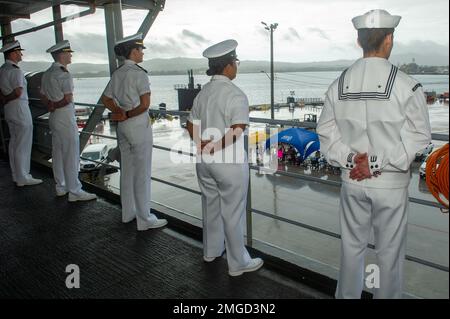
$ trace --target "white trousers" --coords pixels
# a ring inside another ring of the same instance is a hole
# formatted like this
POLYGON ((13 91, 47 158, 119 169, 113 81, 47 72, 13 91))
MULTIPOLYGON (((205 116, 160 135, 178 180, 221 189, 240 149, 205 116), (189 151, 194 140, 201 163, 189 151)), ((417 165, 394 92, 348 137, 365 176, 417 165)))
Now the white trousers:
POLYGON ((5 119, 8 124, 10 134, 9 149, 9 158, 13 181, 19 183, 23 183, 30 178, 30 163, 33 134, 33 126, 31 114, 28 104, 17 100, 16 101, 12 101, 5 106, 5 119))
POLYGON ((79 135, 73 105, 69 105, 56 110, 50 114, 49 123, 52 134, 52 164, 54 177, 57 191, 67 191, 73 194, 77 194, 81 191, 82 185, 78 178, 79 170, 80 153, 79 146, 79 135))
POLYGON ((203 234, 204 256, 209 257, 216 257, 221 255, 226 247, 228 267, 230 271, 235 271, 243 268, 247 266, 251 258, 245 246, 243 228, 245 224, 247 195, 249 178, 248 164, 217 164, 197 163, 196 168, 199 184, 202 194, 203 234))
POLYGON ((153 142, 152 129, 148 113, 144 113, 138 116, 119 123, 117 132, 118 136, 118 142, 121 154, 121 170, 120 179, 122 214, 123 223, 133 220, 136 216, 138 228, 147 226, 155 223, 157 219, 155 215, 150 213, 151 189, 151 167, 153 142))
POLYGON ((373 227, 374 235, 375 252, 380 273, 379 288, 374 288, 374 299, 397 299, 402 297, 403 279, 403 269, 406 245, 408 201, 408 188, 390 189, 366 188, 343 182, 341 189, 340 210, 340 223, 342 239, 341 244, 341 263, 336 298, 346 298, 359 299, 364 288, 365 276, 370 275, 365 273, 365 254, 370 238, 371 227, 373 227))

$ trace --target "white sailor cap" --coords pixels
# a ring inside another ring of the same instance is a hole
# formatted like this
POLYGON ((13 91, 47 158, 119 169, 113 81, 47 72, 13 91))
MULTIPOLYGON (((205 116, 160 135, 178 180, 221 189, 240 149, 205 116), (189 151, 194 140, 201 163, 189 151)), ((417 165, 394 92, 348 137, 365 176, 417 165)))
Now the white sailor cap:
POLYGON ((215 59, 229 57, 235 58, 237 57, 236 52, 236 47, 238 46, 238 42, 236 40, 230 39, 229 39, 216 44, 208 48, 203 52, 203 56, 209 59, 215 59))
POLYGON ((125 45, 133 47, 134 46, 140 46, 144 49, 146 49, 143 42, 143 35, 142 33, 139 33, 132 35, 119 40, 116 42, 115 46, 125 45))
POLYGON ((71 48, 70 44, 68 40, 64 40, 64 41, 59 42, 54 45, 48 49, 47 50, 46 52, 49 53, 53 53, 70 52, 74 52, 71 48))
POLYGON ((375 9, 377 10, 372 10, 368 12, 363 15, 355 17, 352 20, 354 26, 356 30, 367 28, 371 29, 374 28, 393 28, 397 27, 400 21, 401 16, 391 15, 385 10, 379 9, 375 9))
POLYGON ((25 49, 22 49, 20 44, 19 41, 15 41, 7 43, 0 49, 0 53, 7 53, 9 52, 18 50, 22 51, 25 49))

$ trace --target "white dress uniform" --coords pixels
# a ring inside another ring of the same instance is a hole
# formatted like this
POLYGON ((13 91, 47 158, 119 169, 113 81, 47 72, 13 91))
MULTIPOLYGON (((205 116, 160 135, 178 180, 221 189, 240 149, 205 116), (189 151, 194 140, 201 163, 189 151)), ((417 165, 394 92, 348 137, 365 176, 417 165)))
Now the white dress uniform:
MULTIPOLYGON (((78 127, 76 121, 74 104, 71 102, 65 106, 57 109, 49 115, 49 123, 52 134, 52 164, 57 196, 62 196, 69 193, 69 201, 88 200, 95 199, 96 195, 87 193, 82 190, 82 185, 78 177, 80 157, 78 127)), ((63 99, 66 94, 72 94, 74 90, 73 78, 65 66, 55 61, 49 69, 44 72, 41 81, 41 94, 45 95, 49 101, 57 102, 63 99)), ((63 51, 71 52, 70 43, 66 40, 55 45, 48 49, 47 52, 52 53, 63 51)))
MULTIPOLYGON (((122 212, 122 222, 127 223, 137 218, 137 230, 144 230, 164 226, 167 222, 159 219, 150 212, 151 190, 151 170, 153 139, 151 121, 147 111, 139 115, 118 123, 117 134, 121 160, 121 168, 120 181, 122 212)), ((120 107, 125 111, 130 111, 140 105, 140 96, 151 93, 148 74, 144 69, 131 60, 125 60, 124 64, 114 72, 103 94, 115 101, 116 105, 120 107)), ((142 35, 138 34, 119 41, 117 45, 134 40, 142 41, 142 35)))
MULTIPOLYGON (((257 270, 262 264, 262 260, 251 258, 245 246, 243 229, 245 225, 245 218, 249 177, 249 169, 244 147, 244 132, 235 143, 211 155, 203 155, 203 160, 195 165, 202 196, 203 234, 204 256, 206 262, 222 255, 226 247, 229 274, 233 276, 242 274, 243 269, 254 268, 248 271, 257 270), (233 158, 233 149, 237 156, 233 158)), ((229 78, 223 75, 214 75, 209 83, 205 85, 194 100, 189 122, 199 126, 202 140, 220 141, 233 124, 249 124, 249 105, 247 97, 243 91, 233 84, 229 78)), ((224 50, 220 54, 228 53, 236 48, 238 42, 229 40, 218 44, 206 50, 203 56, 211 58, 211 52, 224 50)))
MULTIPOLYGON (((33 127, 32 118, 28 102, 27 82, 23 72, 16 63, 10 60, 6 59, 4 64, 0 68, 0 87, 1 93, 6 96, 10 94, 17 88, 22 88, 22 93, 20 97, 7 103, 4 107, 5 117, 8 124, 10 134, 9 149, 9 158, 13 181, 19 186, 29 185, 42 183, 42 181, 37 179, 33 179, 30 173, 30 163, 33 135, 33 127)), ((18 41, 14 41, 5 45, 0 51, 4 53, 14 50, 22 50, 18 41)))
MULTIPOLYGON (((336 298, 360 298, 364 285, 365 270, 364 265, 365 253, 372 227, 374 231, 375 251, 380 272, 380 287, 374 291, 374 298, 402 298, 403 266, 406 242, 408 201, 408 187, 411 177, 410 166, 414 159, 416 152, 426 147, 431 139, 431 132, 428 111, 421 85, 415 80, 399 70, 386 59, 375 57, 359 59, 350 67, 331 85, 326 94, 325 103, 317 128, 321 145, 321 150, 331 165, 342 167, 342 183, 340 204, 341 248, 341 259, 340 274, 336 294, 336 298), (368 153, 371 174, 382 174, 360 182, 349 178, 350 170, 355 166, 354 157, 358 153, 368 153)), ((376 10, 354 19, 354 25, 358 28, 379 27, 392 28, 396 26, 401 17, 393 16, 382 10, 376 10)))

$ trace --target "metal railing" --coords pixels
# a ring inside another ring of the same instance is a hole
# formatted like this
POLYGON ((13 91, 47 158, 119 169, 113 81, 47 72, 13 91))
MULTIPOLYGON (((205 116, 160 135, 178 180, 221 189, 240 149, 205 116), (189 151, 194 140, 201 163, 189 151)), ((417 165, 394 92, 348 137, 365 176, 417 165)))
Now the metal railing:
MULTIPOLYGON (((292 225, 313 231, 333 238, 340 239, 341 235, 327 230, 265 212, 251 207, 251 198, 247 210, 247 225, 250 225, 250 229, 247 229, 247 241, 250 247, 252 244, 252 213, 260 215, 292 225)), ((274 174, 326 185, 337 187, 341 187, 341 182, 321 179, 321 178, 277 170, 274 174)), ((414 256, 406 255, 404 259, 445 272, 449 273, 449 267, 428 261, 414 256)), ((273 125, 293 126, 298 127, 302 125, 302 122, 275 120, 256 118, 251 118, 251 122, 256 123, 261 123, 273 125)), ((169 182, 152 176, 152 180, 179 189, 198 195, 202 195, 200 191, 169 182)), ((412 197, 409 197, 409 201, 418 204, 431 207, 444 208, 441 204, 435 202, 412 197)), ((150 114, 184 116, 189 115, 189 112, 179 111, 148 110, 150 114)), ((196 154, 157 145, 153 145, 153 148, 186 156, 196 157, 196 154)), ((118 137, 99 134, 92 132, 79 132, 82 134, 87 134, 92 136, 115 140, 118 137)), ((102 162, 81 157, 82 159, 120 170, 120 167, 102 162)), ((443 141, 448 141, 448 135, 440 134, 434 134, 433 139, 443 141)), ((249 170, 260 170, 261 166, 249 164, 249 170)), ((95 104, 79 103, 74 103, 77 105, 92 107, 96 106, 95 104)), ((175 209, 173 210, 188 216, 198 218, 187 213, 175 209)), ((309 128, 315 128, 315 123, 306 123, 309 128)), ((374 245, 369 244, 368 248, 375 249, 374 245)), ((249 189, 251 189, 251 177, 249 180, 249 189)), ((158 202, 157 204, 168 207, 158 202)), ((40 125, 46 125, 41 122, 40 125)), ((251 192, 248 192, 250 197, 251 192)))

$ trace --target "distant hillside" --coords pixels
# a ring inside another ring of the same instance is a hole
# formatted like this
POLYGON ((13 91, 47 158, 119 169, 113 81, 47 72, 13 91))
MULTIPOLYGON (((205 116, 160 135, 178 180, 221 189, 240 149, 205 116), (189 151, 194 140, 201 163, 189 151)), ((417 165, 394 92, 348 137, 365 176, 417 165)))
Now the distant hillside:
MULTIPOLYGON (((145 69, 149 70, 152 75, 166 75, 185 74, 188 69, 193 69, 195 74, 204 74, 208 67, 206 59, 180 58, 173 58, 169 59, 153 59, 143 62, 142 65, 145 69)), ((335 61, 301 63, 275 62, 275 69, 277 73, 284 72, 317 71, 339 71, 344 69, 353 63, 353 60, 339 60, 335 61)), ((75 77, 105 77, 109 76, 109 68, 107 64, 98 64, 80 63, 70 65, 69 70, 73 73, 75 77)), ((241 73, 257 73, 263 71, 270 72, 270 63, 267 61, 248 61, 242 61, 239 69, 241 73)), ((21 67, 26 71, 42 71, 46 69, 50 66, 51 62, 22 62, 21 67)), ((444 66, 448 65, 448 56, 436 56, 437 64, 427 64, 423 62, 427 59, 418 55, 414 55, 415 62, 420 65, 435 65, 444 66)), ((394 56, 389 60, 396 65, 412 62, 413 56, 407 54, 399 56, 394 56)))
POLYGON ((435 66, 445 66, 449 65, 449 56, 447 55, 434 53, 433 58, 431 62, 429 55, 425 54, 410 53, 406 53, 402 54, 393 55, 390 59, 391 63, 396 65, 401 64, 406 64, 410 63, 414 60, 416 64, 420 65, 435 66))
MULTIPOLYGON (((193 69, 195 74, 204 74, 208 68, 207 60, 201 59, 173 58, 175 59, 157 59, 146 61, 142 64, 146 69, 151 70, 152 74, 185 74, 186 70, 193 69)), ((275 66, 276 72, 314 71, 327 71, 342 70, 354 61, 333 61, 331 62, 296 63, 280 62, 275 62, 275 66)), ((248 61, 241 61, 239 69, 240 73, 258 73, 262 71, 269 72, 270 70, 270 63, 267 61, 248 61)))
POLYGON ((29 72, 42 71, 47 69, 51 64, 51 62, 30 62, 24 61, 19 63, 20 66, 24 71, 29 72))
MULTIPOLYGON (((208 67, 206 59, 180 58, 173 58, 171 59, 154 59, 145 61, 140 65, 148 70, 154 75, 164 75, 185 74, 188 69, 193 69, 195 74, 204 74, 208 67)), ((342 70, 354 61, 341 60, 341 61, 301 63, 276 62, 275 65, 276 72, 314 71, 329 71, 342 70)), ((83 63, 81 64, 73 64, 69 66, 69 70, 76 76, 81 77, 90 77, 109 76, 109 68, 107 64, 91 64, 83 63)), ((241 73, 257 73, 263 71, 270 72, 270 63, 267 61, 242 61, 239 69, 241 73)), ((41 71, 45 70, 50 66, 51 62, 21 62, 22 69, 28 72, 41 71)))

